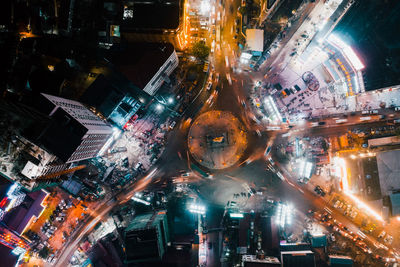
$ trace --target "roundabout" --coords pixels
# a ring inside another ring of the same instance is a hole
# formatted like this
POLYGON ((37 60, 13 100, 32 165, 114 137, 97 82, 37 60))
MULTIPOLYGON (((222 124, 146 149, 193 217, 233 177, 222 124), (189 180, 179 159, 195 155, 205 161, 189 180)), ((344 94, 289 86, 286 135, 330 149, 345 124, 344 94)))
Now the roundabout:
POLYGON ((247 134, 242 124, 232 113, 225 111, 214 110, 202 114, 195 120, 190 129, 188 135, 188 148, 193 158, 201 165, 211 170, 218 170, 227 168, 233 166, 242 156, 247 146, 247 134))

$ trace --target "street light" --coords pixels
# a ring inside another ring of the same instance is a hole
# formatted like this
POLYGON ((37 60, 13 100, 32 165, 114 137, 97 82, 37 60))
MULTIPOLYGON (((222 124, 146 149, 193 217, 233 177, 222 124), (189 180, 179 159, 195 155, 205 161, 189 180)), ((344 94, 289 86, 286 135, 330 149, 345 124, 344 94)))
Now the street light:
POLYGON ((163 109, 163 105, 159 103, 156 105, 156 110, 158 111, 162 111, 163 109))

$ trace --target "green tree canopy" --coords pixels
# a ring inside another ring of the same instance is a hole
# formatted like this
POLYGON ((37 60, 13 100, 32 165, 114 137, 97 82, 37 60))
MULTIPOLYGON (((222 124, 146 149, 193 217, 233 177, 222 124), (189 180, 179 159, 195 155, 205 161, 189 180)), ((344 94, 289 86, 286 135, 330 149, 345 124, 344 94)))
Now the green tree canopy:
POLYGON ((192 48, 192 54, 196 57, 200 59, 205 60, 208 56, 210 52, 210 47, 209 47, 204 43, 206 42, 201 41, 196 43, 195 43, 192 48))

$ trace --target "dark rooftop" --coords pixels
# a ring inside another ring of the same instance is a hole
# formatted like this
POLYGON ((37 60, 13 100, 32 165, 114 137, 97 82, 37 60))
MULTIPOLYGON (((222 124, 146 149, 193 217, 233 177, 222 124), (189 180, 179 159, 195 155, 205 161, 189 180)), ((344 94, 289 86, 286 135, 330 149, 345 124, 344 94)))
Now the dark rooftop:
POLYGON ((67 112, 60 108, 58 108, 52 117, 52 119, 48 126, 39 137, 37 141, 44 147, 63 161, 66 162, 82 142, 82 137, 87 133, 87 128, 70 116, 67 112))
POLYGON ((15 266, 16 262, 17 264, 18 256, 14 255, 11 253, 12 249, 0 243, 0 250, 1 260, 2 266, 15 266))
POLYGON ((23 202, 17 207, 12 210, 5 216, 4 221, 7 226, 19 234, 21 234, 24 229, 29 222, 33 215, 34 216, 38 217, 44 208, 41 204, 47 194, 44 190, 39 190, 34 192, 27 194, 23 202))
POLYGON ((131 31, 149 29, 177 29, 179 25, 179 17, 181 5, 182 5, 181 0, 173 0, 169 1, 124 1, 130 8, 133 12, 133 18, 124 20, 121 26, 123 31, 131 31))
POLYGON ((2 176, 0 174, 0 201, 2 200, 5 195, 6 197, 6 194, 13 183, 8 180, 2 176))
POLYGON ((108 56, 109 60, 115 65, 116 69, 126 76, 133 84, 141 89, 143 89, 166 61, 170 57, 174 50, 173 44, 168 43, 135 43, 128 46, 122 47, 117 51, 108 56))

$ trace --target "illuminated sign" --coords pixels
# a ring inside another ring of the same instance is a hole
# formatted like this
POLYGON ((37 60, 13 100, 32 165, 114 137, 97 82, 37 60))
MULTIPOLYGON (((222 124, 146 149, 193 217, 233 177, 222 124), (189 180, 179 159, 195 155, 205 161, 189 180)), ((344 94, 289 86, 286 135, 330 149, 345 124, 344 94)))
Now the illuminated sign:
POLYGON ((18 246, 16 247, 10 252, 15 255, 20 255, 25 253, 26 251, 26 249, 22 248, 18 246))
POLYGON ((241 213, 230 213, 230 217, 233 218, 242 218, 245 216, 241 213))

